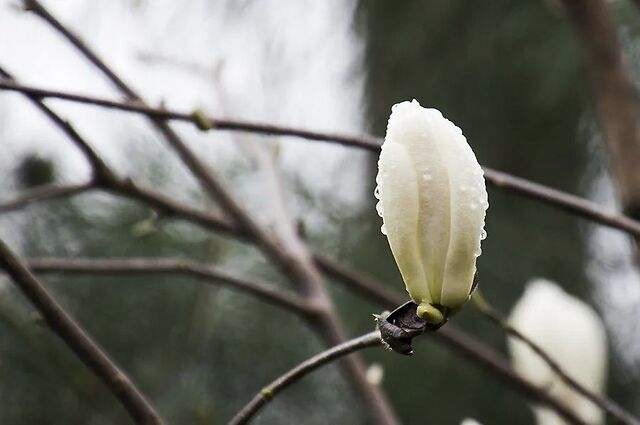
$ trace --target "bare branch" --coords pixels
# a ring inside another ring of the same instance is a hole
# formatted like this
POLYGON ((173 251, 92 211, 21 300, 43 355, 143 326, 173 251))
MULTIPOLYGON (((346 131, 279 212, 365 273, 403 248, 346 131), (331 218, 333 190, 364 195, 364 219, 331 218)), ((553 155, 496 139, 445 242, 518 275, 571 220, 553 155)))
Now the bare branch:
POLYGON ((45 200, 64 197, 69 197, 81 193, 86 192, 94 187, 94 183, 91 181, 85 183, 65 185, 52 184, 39 186, 22 192, 13 199, 0 203, 0 214, 18 209, 30 204, 45 200))
POLYGON ((203 211, 180 202, 150 188, 137 184, 129 178, 123 179, 114 179, 102 183, 102 188, 118 195, 126 197, 132 200, 145 203, 167 217, 176 217, 197 224, 214 231, 232 235, 239 238, 245 239, 249 236, 236 225, 228 220, 212 212, 203 211))
POLYGON ((537 387, 517 374, 503 358, 502 354, 455 328, 449 324, 432 334, 450 347, 455 347, 457 353, 465 357, 481 368, 492 371, 493 375, 532 402, 547 406, 563 417, 570 423, 575 424, 588 425, 571 410, 547 392, 537 387))
POLYGON ((76 355, 104 384, 120 401, 136 423, 154 425, 160 425, 164 422, 150 403, 130 379, 108 355, 89 335, 82 327, 55 299, 30 271, 20 258, 18 258, 4 242, 0 239, 0 266, 9 274, 16 285, 32 303, 50 327, 66 344, 76 355))
MULTIPOLYGON (((547 400, 544 395, 539 394, 525 381, 511 369, 502 354, 476 340, 451 324, 433 334, 436 341, 443 343, 459 354, 467 358, 478 366, 492 372, 510 387, 530 399, 545 403, 555 409, 553 400, 547 400)), ((393 308, 405 301, 404 297, 371 278, 355 271, 321 254, 316 254, 314 259, 323 270, 343 283, 384 308, 393 308)), ((212 215, 195 210, 162 196, 155 198, 153 194, 147 201, 169 215, 199 224, 211 230, 220 230, 229 235, 243 238, 247 238, 246 234, 241 233, 239 229, 212 215)), ((133 199, 138 199, 135 190, 127 194, 133 199)), ((129 182, 133 188, 138 187, 129 182)))
POLYGON ((308 315, 312 313, 311 307, 302 297, 281 291, 273 284, 245 279, 218 268, 182 259, 164 258, 160 259, 138 258, 117 259, 65 258, 34 258, 28 260, 29 267, 36 273, 94 274, 147 274, 170 273, 185 274, 197 278, 202 279, 211 284, 218 284, 249 293, 268 303, 273 304, 300 315, 308 315))
MULTIPOLYGON (((340 357, 361 349, 382 345, 379 332, 374 331, 341 344, 318 354, 304 361, 294 368, 282 375, 264 388, 247 404, 238 412, 230 422, 230 425, 239 425, 248 423, 263 406, 272 400, 274 396, 314 370, 340 357)), ((546 393, 525 381, 522 381, 522 391, 527 391, 532 399, 552 406, 569 423, 579 425, 588 425, 573 412, 546 393)), ((437 335, 442 332, 442 329, 433 333, 423 335, 437 335)))
POLYGON ((64 100, 118 110, 132 112, 145 115, 156 119, 183 121, 198 126, 203 131, 216 130, 222 130, 239 131, 264 135, 297 137, 314 141, 330 141, 341 145, 358 147, 370 150, 379 150, 380 140, 371 136, 353 136, 337 133, 329 133, 248 121, 204 116, 205 120, 209 123, 210 127, 202 128, 200 121, 193 112, 188 113, 167 109, 154 107, 143 104, 138 101, 120 101, 35 87, 30 85, 20 84, 13 81, 0 81, 0 89, 28 94, 39 97, 64 100))
POLYGON ((315 253, 314 259, 321 269, 330 276, 333 277, 350 289, 369 299, 375 303, 385 308, 392 308, 405 302, 407 297, 400 294, 400 293, 365 275, 357 272, 353 269, 321 253, 315 253))
MULTIPOLYGON (((512 388, 530 399, 539 401, 546 404, 555 409, 553 400, 546 400, 544 396, 533 391, 529 384, 513 371, 500 353, 492 349, 456 328, 451 323, 433 335, 436 340, 449 346, 456 352, 466 357, 478 366, 491 371, 512 388)), ((188 207, 165 196, 154 192, 148 189, 142 189, 129 180, 119 181, 126 189, 114 188, 115 192, 128 196, 135 200, 142 200, 165 214, 199 224, 210 230, 219 231, 234 237, 251 240, 250 236, 243 232, 238 228, 214 215, 188 207)), ((392 308, 404 302, 404 298, 373 279, 355 271, 321 254, 316 254, 313 258, 324 271, 384 308, 392 308)))
MULTIPOLYGON (((487 347, 455 327, 451 324, 447 324, 447 326, 430 335, 453 348, 459 353, 467 357, 478 366, 490 369, 511 386, 528 397, 536 399, 540 397, 523 378, 516 374, 502 355, 487 347)), ((391 308, 405 301, 403 297, 398 293, 389 289, 381 283, 370 277, 355 271, 323 255, 316 255, 315 259, 328 274, 335 277, 352 289, 384 308, 391 308)), ((598 399, 594 403, 601 407, 617 420, 623 419, 622 423, 628 425, 638 425, 637 420, 610 399, 593 394, 572 380, 580 388, 579 392, 586 392, 590 394, 589 399, 598 399)), ((559 370, 562 375, 570 379, 556 363, 554 370, 559 370)), ((506 332, 511 333, 510 326, 501 324, 506 332)), ((536 352, 543 352, 538 346, 536 352)), ((550 358, 545 352, 544 357, 550 358)), ((544 404, 550 400, 543 400, 544 404)))
MULTIPOLYGON (((93 177, 96 181, 113 179, 113 174, 105 162, 93 149, 77 132, 69 123, 54 112, 44 103, 40 97, 30 94, 24 95, 57 126, 61 130, 68 136, 81 151, 92 167, 93 177)), ((0 68, 0 76, 10 81, 15 81, 12 75, 2 68, 0 68)))
MULTIPOLYGON (((224 271, 187 260, 166 258, 162 259, 133 258, 127 259, 98 259, 76 258, 72 259, 50 258, 36 258, 27 260, 32 271, 40 273, 103 274, 128 274, 173 273, 185 274, 204 279, 214 284, 219 283, 251 294, 304 317, 312 313, 302 298, 294 295, 278 292, 272 284, 246 280, 224 271)), ((501 355, 482 348, 450 324, 431 336, 453 347, 466 347, 463 351, 477 363, 478 357, 492 362, 490 368, 500 370, 508 380, 518 380, 506 362, 500 360, 501 355)), ((595 404, 610 405, 609 407, 601 406, 617 419, 628 415, 630 419, 619 421, 624 424, 638 425, 634 419, 611 401, 606 399, 600 399, 595 404)), ((321 257, 326 268, 330 269, 329 273, 336 273, 331 267, 336 266, 341 272, 342 278, 349 276, 351 280, 359 274, 325 257, 321 257)), ((313 366, 281 387, 270 393, 273 395, 322 364, 313 366)), ((252 409, 258 409, 270 400, 263 400, 264 394, 255 397, 252 401, 252 409)), ((397 293, 393 293, 392 297, 395 301, 388 300, 383 304, 391 306, 401 303, 404 299, 397 293)), ((365 277, 364 283, 360 283, 361 287, 380 285, 376 281, 365 277)), ((272 385, 264 387, 267 394, 272 385)), ((387 298, 376 296, 379 302, 387 298)), ((531 389, 525 386, 520 390, 530 391, 531 389)), ((273 382, 279 382, 284 376, 273 382)))
POLYGON ((626 425, 640 425, 640 421, 616 403, 608 398, 599 396, 586 388, 566 373, 562 368, 548 353, 532 340, 515 328, 509 324, 507 319, 503 316, 482 297, 478 291, 473 296, 473 301, 479 312, 489 319, 493 323, 500 327, 508 334, 524 343, 540 357, 558 376, 567 385, 602 409, 612 418, 618 423, 626 425))
MULTIPOLYGON (((265 251, 280 264, 283 270, 295 278, 302 278, 300 282, 307 285, 317 279, 314 275, 285 251, 278 251, 282 248, 277 241, 259 227, 246 226, 247 223, 252 224, 252 220, 230 196, 220 182, 186 147, 166 124, 158 119, 153 119, 154 123, 176 149, 185 163, 200 179, 204 187, 218 199, 224 208, 237 223, 231 224, 216 217, 199 214, 198 219, 200 224, 211 225, 234 234, 256 239, 265 251)), ((497 372, 500 377, 512 383, 514 387, 533 398, 553 406, 553 400, 546 401, 543 394, 528 391, 527 384, 509 369, 492 357, 495 353, 480 344, 474 345, 455 337, 456 333, 443 333, 443 341, 451 345, 480 364, 497 372)), ((333 315, 324 303, 325 314, 316 316, 316 324, 320 333, 329 341, 338 341, 344 338, 334 313, 333 315)), ((104 173, 109 177, 100 179, 101 186, 132 197, 140 197, 140 193, 132 182, 125 180, 117 180, 112 174, 104 173), (129 191, 122 189, 129 186, 129 191)), ((142 198, 148 202, 152 202, 158 208, 166 208, 165 212, 184 213, 184 210, 176 209, 176 205, 167 205, 168 198, 155 196, 142 198)), ((94 166, 101 167, 100 163, 92 159, 93 153, 85 142, 79 145, 88 157, 94 166)), ((362 375, 357 364, 351 363, 352 378, 358 381, 358 375, 362 375)), ((140 103, 139 98, 125 86, 120 89, 133 100, 140 103)), ((112 80, 117 86, 125 84, 107 68, 107 76, 111 73, 116 77, 112 80)), ((36 0, 31 0, 26 3, 40 7, 36 0)), ((99 60, 95 54, 87 55, 90 60, 99 60)), ((378 150, 379 144, 374 145, 369 144, 369 149, 378 150)), ((318 286, 313 285, 306 288, 312 293, 318 286)), ((83 44, 73 43, 78 47, 85 50, 88 48, 83 44)), ((69 132, 73 140, 78 133, 69 132)), ((515 186, 526 192, 528 187, 515 186)), ((511 184, 500 180, 502 186, 511 184)), ((32 93, 32 100, 40 100, 32 93)), ((63 120, 60 125, 70 127, 63 120)), ((392 423, 392 419, 388 419, 383 423, 392 423)), ((386 417, 384 413, 376 418, 386 417)), ((67 31, 67 36, 75 37, 67 31)), ((378 404, 372 403, 373 408, 378 404)), ((556 409, 562 409, 561 405, 556 409)), ((107 66, 100 62, 102 66, 107 66)))
POLYGON ((614 228, 624 231, 636 237, 640 237, 640 222, 617 212, 608 210, 594 202, 547 186, 491 169, 483 167, 486 180, 496 187, 507 189, 525 197, 539 201, 586 219, 614 228))
POLYGON ((248 423, 254 415, 278 393, 299 380, 316 369, 341 357, 365 348, 378 346, 382 345, 379 332, 375 331, 369 333, 345 342, 322 352, 306 360, 284 374, 265 387, 246 405, 230 420, 229 425, 239 425, 248 423))
MULTIPOLYGON (((320 335, 328 345, 338 344, 348 339, 322 280, 322 276, 316 268, 309 254, 301 255, 301 251, 292 251, 258 222, 241 206, 219 178, 200 159, 171 128, 164 119, 150 118, 151 122, 165 138, 191 172, 199 181, 203 189, 216 200, 229 218, 252 237, 265 254, 297 285, 298 289, 317 309, 312 322, 320 335)), ((374 422, 383 425, 390 425, 398 423, 394 413, 380 389, 370 384, 366 379, 364 365, 359 358, 347 358, 342 363, 344 373, 356 394, 360 395, 367 404, 369 412, 374 422)), ((81 40, 58 21, 36 0, 26 0, 25 5, 57 30, 92 63, 124 94, 131 100, 144 104, 141 98, 103 61, 81 40)), ((97 171, 101 171, 100 166, 87 152, 88 157, 97 171)), ((113 180, 113 176, 104 176, 100 173, 101 180, 106 181, 113 180)))
MULTIPOLYGON (((525 197, 543 202, 551 206, 607 226, 625 231, 640 238, 640 222, 616 212, 607 210, 598 204, 577 196, 564 192, 487 167, 483 167, 487 182, 497 188, 508 190, 525 197)), ((333 133, 327 133, 248 121, 206 117, 211 126, 210 130, 222 130, 241 131, 259 134, 297 137, 309 140, 331 142, 342 145, 359 148, 378 153, 382 140, 371 136, 355 136, 333 133)), ((49 97, 143 114, 152 118, 178 120, 198 125, 198 121, 193 114, 151 107, 137 102, 121 102, 99 98, 44 89, 19 84, 13 81, 0 81, 0 89, 10 90, 44 98, 49 97)))

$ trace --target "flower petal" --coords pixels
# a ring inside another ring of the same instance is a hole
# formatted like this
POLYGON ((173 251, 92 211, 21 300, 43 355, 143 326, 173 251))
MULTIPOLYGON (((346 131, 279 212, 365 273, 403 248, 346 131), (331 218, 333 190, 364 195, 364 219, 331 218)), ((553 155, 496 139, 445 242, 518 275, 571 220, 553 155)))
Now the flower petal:
POLYGON ((412 297, 422 300, 429 300, 430 296, 426 287, 424 273, 422 267, 422 261, 419 255, 417 235, 418 215, 417 180, 410 156, 406 149, 398 143, 384 143, 379 162, 379 188, 383 211, 383 218, 389 244, 408 291, 412 297))

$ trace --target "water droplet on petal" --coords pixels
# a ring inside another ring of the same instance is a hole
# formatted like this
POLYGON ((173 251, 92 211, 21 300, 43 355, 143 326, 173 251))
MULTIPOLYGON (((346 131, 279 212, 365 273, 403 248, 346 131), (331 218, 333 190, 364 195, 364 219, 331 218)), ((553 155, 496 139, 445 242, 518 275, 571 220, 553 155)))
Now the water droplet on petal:
POLYGON ((487 233, 483 228, 480 235, 480 240, 482 240, 486 239, 487 235, 487 233))
POLYGON ((376 210, 379 216, 382 217, 383 217, 383 208, 382 203, 380 200, 376 205, 376 210))
POLYGON ((383 223, 380 229, 380 230, 383 235, 387 235, 387 230, 385 224, 383 223))
POLYGON ((374 190, 374 196, 376 199, 380 199, 380 190, 379 186, 376 186, 374 190))

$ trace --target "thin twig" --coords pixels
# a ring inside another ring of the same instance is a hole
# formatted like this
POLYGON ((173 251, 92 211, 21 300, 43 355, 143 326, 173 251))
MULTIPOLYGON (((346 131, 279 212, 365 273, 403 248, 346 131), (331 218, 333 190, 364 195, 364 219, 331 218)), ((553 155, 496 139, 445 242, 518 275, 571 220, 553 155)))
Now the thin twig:
MULTIPOLYGON (((527 397, 547 405, 558 411, 558 401, 525 380, 517 374, 504 359, 502 355, 449 323, 438 331, 429 335, 454 349, 454 351, 466 357, 478 366, 491 370, 502 380, 527 397)), ((399 293, 391 290, 373 278, 341 264, 325 255, 316 255, 315 259, 325 272, 334 277, 340 282, 384 308, 392 308, 407 300, 399 293)), ((613 401, 603 398, 602 403, 616 405, 613 401)))
POLYGON ((326 255, 319 253, 315 253, 314 259, 318 265, 325 273, 334 278, 340 283, 345 284, 350 289, 369 299, 375 303, 386 308, 392 308, 406 302, 407 298, 395 290, 391 289, 379 282, 361 273, 357 272, 352 268, 333 259, 326 255))
POLYGON ((379 332, 375 331, 369 333, 345 342, 324 351, 306 360, 279 377, 264 388, 230 420, 229 425, 239 425, 248 423, 255 414, 265 405, 272 400, 275 395, 296 382, 316 369, 333 361, 341 357, 365 348, 378 346, 382 345, 379 332))
MULTIPOLYGON (((491 360, 493 359, 488 359, 486 356, 483 359, 481 355, 480 358, 479 363, 487 365, 487 366, 495 369, 496 368, 496 364, 491 360)), ((511 380, 515 380, 515 384, 514 384, 516 387, 524 385, 524 386, 526 390, 526 383, 523 384, 522 382, 518 383, 518 378, 516 377, 509 377, 508 373, 503 371, 502 375, 499 376, 506 377, 505 379, 511 380)), ((458 348, 465 354, 473 353, 471 355, 472 359, 475 351, 474 347, 468 345, 466 346, 462 346, 458 348), (465 349, 469 350, 465 353, 465 349)), ((228 229, 226 230, 230 230, 233 232, 243 232, 246 230, 244 229, 240 230, 237 226, 232 225, 230 225, 235 227, 231 227, 230 228, 228 223, 226 223, 222 222, 221 228, 222 227, 228 229)), ((112 178, 108 179, 103 179, 101 183, 104 187, 105 185, 105 181, 107 182, 106 186, 108 187, 112 187, 113 189, 113 184, 112 177, 114 176, 109 176, 112 178)), ((210 217, 206 217, 200 216, 200 223, 202 224, 207 221, 210 217)), ((535 393, 530 396, 534 398, 534 399, 542 397, 544 398, 544 395, 536 394, 535 393)), ((162 200, 160 200, 159 204, 156 206, 159 206, 163 204, 162 200)), ((29 3, 37 3, 34 1, 29 1, 29 3)), ((120 82, 118 83, 124 84, 121 80, 117 80, 120 82)), ((152 201, 157 202, 158 200, 159 199, 155 199, 152 201)), ((187 158, 187 160, 191 160, 194 158, 187 158)), ((452 339, 452 341, 449 341, 450 343, 456 339, 452 339)), ((215 222, 219 225, 221 223, 217 222, 215 222)), ((134 100, 140 100, 136 98, 135 98, 134 100)), ((206 185, 206 178, 204 182, 206 185)), ((553 403, 550 404, 553 406, 553 403)), ((172 209, 171 207, 168 209, 172 209)), ((456 345, 452 343, 454 346, 456 345)), ((170 138, 171 136, 167 137, 170 138)), ((171 131, 170 128, 169 131, 171 131)), ((184 156, 183 159, 185 159, 184 156)), ((119 182, 122 183, 122 181, 119 182)), ((254 235, 249 235, 252 236, 254 235)))
MULTIPOLYGON (((169 109, 154 107, 135 101, 121 101, 42 88, 9 81, 0 81, 0 89, 33 95, 38 97, 64 100, 79 103, 141 114, 157 119, 183 121, 198 126, 201 122, 193 112, 182 112, 169 109)), ((205 116, 206 121, 210 124, 210 128, 200 128, 205 131, 219 130, 239 131, 264 135, 297 137, 315 141, 330 141, 343 145, 363 148, 369 150, 378 150, 380 145, 380 140, 371 136, 354 136, 338 133, 323 132, 249 121, 205 116)))
POLYGON ((618 423, 626 425, 640 425, 640 421, 612 400, 598 395, 586 388, 565 372, 562 368, 544 349, 518 330, 509 324, 507 319, 485 300, 478 291, 473 296, 473 303, 481 314, 488 318, 491 322, 503 329, 507 334, 521 341, 539 356, 557 375, 563 382, 606 412, 612 418, 618 423))
MULTIPOLYGON (((198 180, 204 190, 216 200, 229 218, 252 237, 265 254, 296 284, 302 295, 308 298, 308 302, 314 304, 316 313, 312 321, 316 329, 328 345, 333 345, 347 340, 346 334, 324 285, 321 274, 317 271, 309 255, 305 257, 291 251, 253 218, 236 200, 221 181, 169 126, 165 120, 149 117, 152 123, 164 137, 190 171, 198 180)), ((348 358, 341 363, 348 381, 356 393, 362 396, 375 423, 390 425, 398 423, 394 413, 380 389, 367 382, 364 363, 357 358, 348 358)), ((25 5, 57 30, 92 63, 123 93, 131 100, 145 104, 142 100, 124 81, 81 40, 56 19, 36 0, 26 0, 25 5)), ((114 177, 101 172, 96 177, 103 181, 110 181, 114 177)), ((101 171, 98 163, 89 158, 97 171, 101 171)))
MULTIPOLYGON (((310 314, 309 308, 302 299, 294 295, 279 292, 273 289, 274 285, 243 279, 210 266, 206 266, 186 260, 166 258, 160 259, 132 258, 127 259, 47 258, 36 258, 27 260, 32 271, 40 273, 103 274, 177 273, 189 275, 216 283, 227 284, 232 287, 249 293, 303 317, 310 314)), ((481 358, 481 364, 487 365, 494 370, 499 370, 504 380, 515 382, 522 379, 514 377, 514 373, 505 362, 500 362, 500 355, 484 348, 449 324, 447 327, 432 335, 440 341, 457 348, 463 347, 462 353, 476 362, 481 358)), ((404 301, 399 294, 394 293, 392 302, 385 296, 373 296, 379 301, 387 300, 384 305, 392 306, 404 301)), ((342 279, 347 275, 352 280, 358 276, 357 272, 350 271, 347 267, 338 264, 342 279)), ((336 263, 326 257, 321 257, 325 268, 331 269, 336 263)), ((537 394, 533 395, 529 394, 530 399, 554 402, 543 398, 537 394)), ((527 385, 520 384, 519 390, 529 393, 532 388, 527 385)), ((366 285, 380 285, 372 279, 366 278, 366 285)), ((638 425, 635 421, 622 421, 623 424, 638 425)), ((602 403, 616 405, 608 400, 601 400, 602 403)), ((264 404, 270 400, 263 400, 258 403, 264 404)), ((361 283, 358 290, 366 287, 361 283)), ((613 412, 612 417, 621 416, 613 412)), ((251 402, 257 402, 259 395, 251 402)))
POLYGON ((162 425, 163 421, 154 408, 126 374, 90 336, 81 326, 55 299, 30 271, 24 262, 0 239, 0 266, 9 274, 16 285, 27 297, 42 316, 51 329, 57 334, 76 355, 104 384, 118 399, 137 424, 162 425))
MULTIPOLYGON (((451 324, 432 335, 436 340, 449 346, 454 351, 464 356, 480 367, 494 372, 496 376, 515 390, 530 399, 546 404, 555 410, 562 409, 562 405, 533 388, 512 370, 501 354, 473 338, 451 324)), ((205 228, 214 231, 221 231, 226 234, 244 239, 251 239, 238 228, 214 215, 194 209, 148 189, 142 189, 129 180, 122 180, 123 185, 128 188, 124 191, 115 190, 116 193, 124 194, 134 200, 141 200, 156 208, 160 211, 171 216, 201 225, 205 228), (140 189, 145 195, 140 199, 140 189)), ((403 296, 390 290, 375 280, 349 268, 324 255, 316 254, 313 258, 321 268, 329 275, 337 278, 342 283, 358 292, 384 308, 392 308, 405 301, 403 296)))
MULTIPOLYGON (((565 211, 607 226, 622 230, 640 238, 640 222, 622 214, 608 210, 592 201, 503 172, 487 167, 483 167, 487 182, 497 188, 508 190, 528 198, 542 202, 565 211)), ((329 133, 248 121, 206 117, 212 125, 210 130, 224 130, 241 131, 266 135, 292 136, 309 140, 329 142, 363 149, 373 152, 379 152, 381 140, 371 136, 354 136, 335 133, 329 133)), ((197 125, 197 120, 193 114, 151 107, 137 102, 123 102, 27 86, 11 81, 0 81, 0 89, 10 90, 45 98, 49 97, 138 113, 154 118, 184 121, 197 125)))
POLYGON ((455 352, 465 357, 482 369, 491 370, 494 376, 535 404, 543 405, 552 409, 570 423, 575 424, 588 425, 569 408, 546 391, 542 390, 517 374, 509 364, 503 360, 502 354, 482 343, 476 339, 447 324, 446 328, 442 328, 432 335, 451 347, 455 348, 455 352))
MULTIPOLYGON (((378 331, 374 331, 341 344, 318 354, 304 361, 294 368, 282 375, 264 388, 232 418, 229 425, 238 425, 248 423, 262 407, 273 399, 276 394, 316 369, 341 356, 366 348, 383 345, 378 331)), ((552 406, 569 423, 577 425, 588 425, 572 411, 552 397, 526 381, 522 381, 521 391, 527 392, 532 399, 552 406)), ((424 335, 438 335, 442 330, 434 333, 424 335)), ((510 369, 507 373, 514 373, 510 369)))
POLYGON ((36 273, 94 274, 141 274, 174 273, 183 274, 202 279, 209 283, 225 286, 249 293, 268 303, 284 308, 297 314, 305 315, 311 313, 311 309, 302 297, 279 290, 274 284, 245 279, 218 268, 183 259, 166 258, 154 259, 145 258, 107 259, 79 258, 34 258, 28 260, 29 267, 36 273))
MULTIPOLYGON (((272 234, 241 206, 223 183, 171 128, 165 120, 149 117, 152 123, 164 137, 186 166, 200 183, 202 188, 215 200, 230 219, 252 237, 263 252, 268 257, 295 283, 301 294, 307 298, 308 302, 314 304, 315 312, 312 322, 318 332, 328 345, 334 345, 347 340, 346 333, 339 318, 319 272, 312 261, 310 255, 298 250, 292 250, 272 234)), ((369 413, 375 424, 392 425, 398 423, 394 412, 380 389, 367 381, 364 363, 357 357, 351 357, 341 362, 346 377, 355 392, 360 395, 367 404, 369 413)), ((79 38, 54 17, 36 0, 25 0, 26 7, 42 18, 57 30, 111 81, 115 87, 131 100, 144 104, 143 100, 94 52, 79 38)), ((88 152, 88 157, 97 173, 96 177, 103 181, 113 180, 113 172, 109 176, 88 152)))
POLYGON ((86 191, 94 187, 94 183, 91 181, 85 183, 64 185, 54 184, 42 185, 22 192, 12 199, 4 202, 0 203, 0 213, 12 211, 23 207, 29 204, 45 200, 64 197, 69 197, 86 191))
MULTIPOLYGON (((497 377, 510 387, 530 399, 545 404, 557 411, 564 407, 555 400, 530 385, 512 370, 501 354, 449 323, 446 327, 433 334, 435 340, 448 346, 455 352, 467 358, 481 368, 494 372, 497 377)), ((339 282, 355 290, 372 301, 384 308, 392 308, 404 302, 405 298, 401 294, 393 292, 372 278, 357 272, 324 255, 317 254, 314 258, 320 267, 329 275, 337 278, 339 282)), ((222 230, 224 233, 247 239, 248 238, 232 225, 212 215, 192 209, 163 196, 156 198, 152 197, 145 200, 151 205, 172 216, 199 224, 210 230, 217 231, 222 230)), ((133 199, 137 199, 136 189, 127 194, 133 199)), ((139 187, 128 181, 132 188, 139 187)))
MULTIPOLYGON (((26 98, 38 109, 42 112, 60 129, 72 140, 88 161, 91 167, 93 175, 93 180, 98 182, 102 180, 108 180, 114 177, 114 174, 105 162, 82 137, 81 137, 70 123, 63 119, 53 111, 43 102, 42 98, 32 94, 25 94, 26 98)), ((0 67, 0 76, 9 81, 15 81, 14 77, 7 71, 0 67)))

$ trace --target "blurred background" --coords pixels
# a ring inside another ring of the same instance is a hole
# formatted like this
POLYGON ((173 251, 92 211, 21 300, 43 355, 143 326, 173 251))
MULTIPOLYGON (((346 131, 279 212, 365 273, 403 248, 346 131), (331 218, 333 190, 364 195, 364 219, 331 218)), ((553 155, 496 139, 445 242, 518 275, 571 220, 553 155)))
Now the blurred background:
MULTIPOLYGON (((197 107, 210 114, 322 130, 383 136, 391 104, 415 98, 424 106, 435 107, 462 129, 482 164, 619 208, 598 128, 582 49, 559 5, 552 1, 365 1, 111 0, 56 0, 43 3, 91 45, 149 102, 188 112, 197 107)), ((305 324, 288 313, 237 292, 177 276, 45 276, 46 283, 150 396, 171 424, 223 424, 266 383, 324 346, 305 324)), ((634 264, 632 239, 620 232, 594 225, 548 206, 490 187, 486 238, 478 264, 480 285, 486 298, 507 313, 532 277, 547 277, 594 307, 606 322, 611 353, 607 394, 634 413, 640 415, 640 330, 637 324, 640 305, 640 279, 634 264)), ((190 125, 177 123, 173 126, 224 179, 247 207, 269 226, 275 219, 255 152, 272 151, 284 178, 288 207, 303 224, 313 249, 334 256, 402 292, 404 287, 381 229, 373 195, 377 156, 357 149, 297 139, 224 132, 199 132, 190 125)), ((47 201, 0 215, 0 235, 27 257, 181 257, 218 265, 243 276, 261 277, 290 290, 288 282, 251 246, 208 233, 198 227, 155 214, 146 206, 104 193, 91 192, 68 199, 47 201)), ((0 284, 0 424, 113 424, 126 422, 125 411, 56 337, 48 332, 30 306, 3 275, 0 284)), ((489 425, 534 423, 526 401, 499 381, 428 338, 421 338, 408 359, 382 350, 369 350, 364 357, 384 370, 381 385, 404 423, 456 424, 469 416, 489 425)), ((193 205, 216 210, 159 135, 139 116, 53 100, 48 104, 70 120, 117 171, 193 205)), ((90 170, 77 149, 20 94, 0 92, 0 199, 7 200, 26 189, 45 183, 83 182, 90 170)), ((34 15, 21 11, 15 0, 0 0, 0 64, 26 84, 118 99, 118 94, 62 37, 34 15)), ((260 424, 367 424, 361 404, 333 365, 311 375, 275 399, 254 422, 260 424)), ((640 15, 630 2, 613 0, 609 5, 616 18, 629 67, 636 76, 640 70, 640 15)), ((328 282, 350 336, 373 330, 372 314, 380 308, 328 282)), ((504 351, 506 338, 470 306, 452 320, 482 340, 504 351)))

